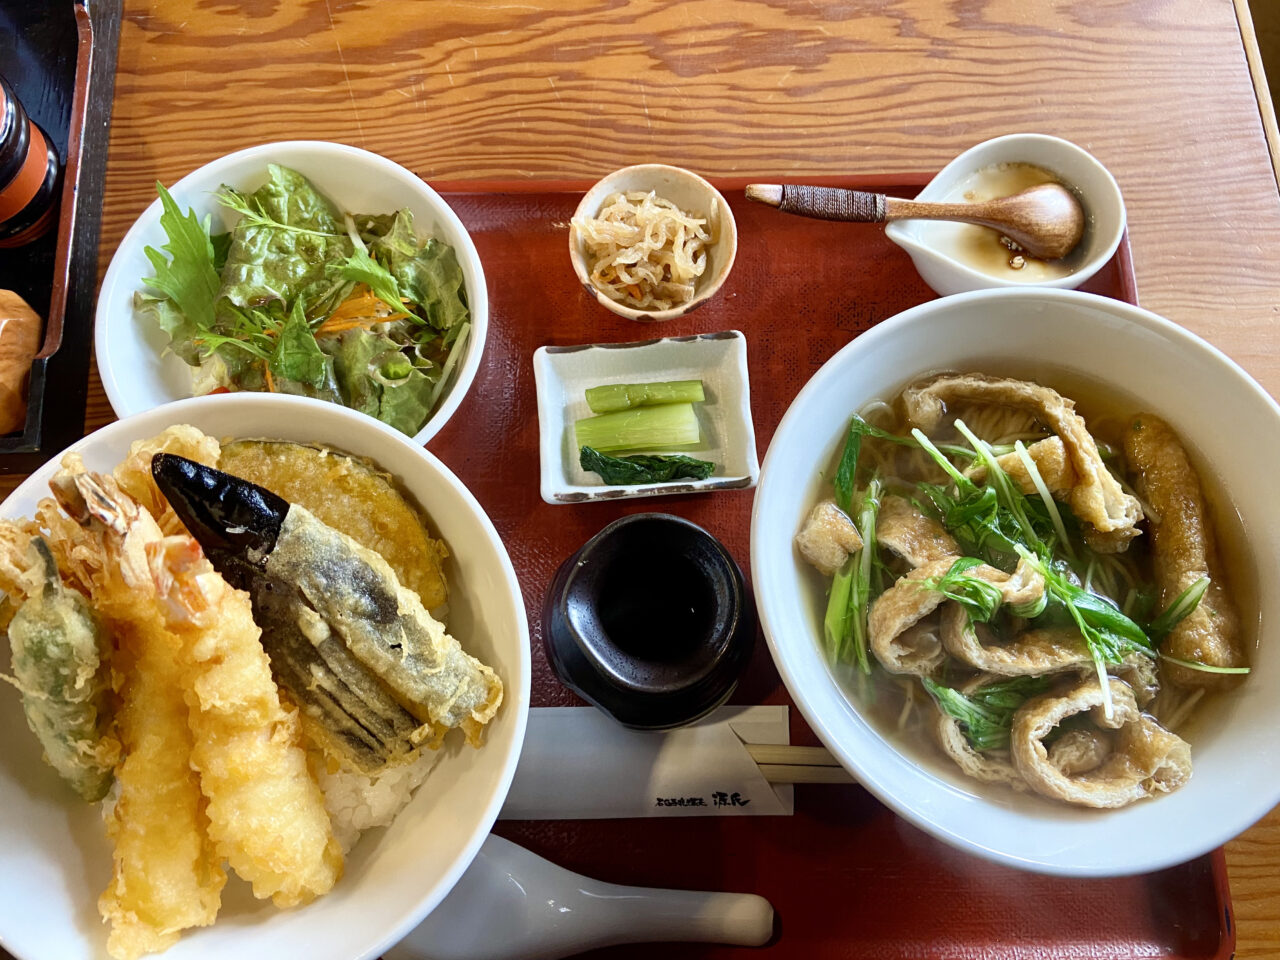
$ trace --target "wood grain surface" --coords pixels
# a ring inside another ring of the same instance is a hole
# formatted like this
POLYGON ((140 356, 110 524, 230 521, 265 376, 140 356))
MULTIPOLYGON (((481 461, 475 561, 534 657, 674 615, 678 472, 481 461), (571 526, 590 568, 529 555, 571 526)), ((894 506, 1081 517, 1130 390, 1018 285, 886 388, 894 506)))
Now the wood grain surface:
MULTIPOLYGON (((706 175, 787 178, 932 170, 980 139, 1017 130, 1063 135, 1091 151, 1113 170, 1128 201, 1133 254, 1143 304, 1212 340, 1276 394, 1280 389, 1277 264, 1280 260, 1280 199, 1232 0, 667 0, 128 0, 122 33, 102 235, 102 266, 131 222, 153 198, 156 178, 169 182, 227 151, 270 140, 311 138, 343 141, 384 154, 434 182, 462 179, 561 179, 594 177, 624 164, 657 160, 690 167, 706 175)), ((1228 847, 1241 957, 1280 956, 1280 813, 1274 813, 1228 847)), ((112 416, 95 380, 88 419, 96 427, 112 416)))

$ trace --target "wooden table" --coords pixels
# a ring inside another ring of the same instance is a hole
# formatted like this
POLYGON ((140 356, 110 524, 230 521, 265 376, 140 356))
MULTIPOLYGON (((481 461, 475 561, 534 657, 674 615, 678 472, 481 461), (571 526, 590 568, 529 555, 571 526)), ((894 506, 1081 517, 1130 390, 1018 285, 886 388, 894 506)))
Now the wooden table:
MULTIPOLYGON (((973 142, 1016 130, 1063 135, 1094 153, 1114 172, 1128 201, 1133 252, 1142 304, 1205 336, 1280 395, 1280 196, 1263 120, 1250 71, 1252 32, 1243 0, 985 0, 631 0, 511 0, 127 0, 120 50, 101 247, 103 269, 127 227, 154 197, 154 180, 170 181, 230 150, 272 140, 309 137, 347 142, 386 155, 431 180, 590 178, 627 163, 664 160, 713 176, 899 173, 935 169, 973 142)), ((1280 814, 1279 809, 1228 847, 1241 957, 1280 955, 1280 814)), ((88 415, 90 428, 113 418, 95 374, 88 415)))

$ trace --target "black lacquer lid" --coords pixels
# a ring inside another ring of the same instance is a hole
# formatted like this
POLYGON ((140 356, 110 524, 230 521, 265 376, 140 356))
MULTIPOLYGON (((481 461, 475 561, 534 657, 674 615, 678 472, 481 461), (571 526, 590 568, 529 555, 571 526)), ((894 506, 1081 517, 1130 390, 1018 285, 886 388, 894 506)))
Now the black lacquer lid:
POLYGON ((612 522, 563 563, 555 575, 543 605, 543 636, 548 658, 563 683, 626 726, 647 729, 665 729, 692 722, 726 701, 751 653, 755 621, 740 569, 717 539, 692 522, 668 514, 636 514, 612 522))

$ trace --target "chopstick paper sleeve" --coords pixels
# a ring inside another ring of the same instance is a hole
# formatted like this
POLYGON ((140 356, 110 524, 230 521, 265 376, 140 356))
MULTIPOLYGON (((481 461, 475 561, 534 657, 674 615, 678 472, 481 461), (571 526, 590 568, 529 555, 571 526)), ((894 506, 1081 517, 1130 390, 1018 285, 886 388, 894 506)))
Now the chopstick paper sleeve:
POLYGON ((500 818, 517 820, 639 818, 643 817, 789 815, 795 812, 791 785, 769 785, 744 747, 744 742, 785 744, 790 740, 787 706, 725 706, 696 724, 664 732, 627 730, 593 707, 531 708, 523 752, 500 818))

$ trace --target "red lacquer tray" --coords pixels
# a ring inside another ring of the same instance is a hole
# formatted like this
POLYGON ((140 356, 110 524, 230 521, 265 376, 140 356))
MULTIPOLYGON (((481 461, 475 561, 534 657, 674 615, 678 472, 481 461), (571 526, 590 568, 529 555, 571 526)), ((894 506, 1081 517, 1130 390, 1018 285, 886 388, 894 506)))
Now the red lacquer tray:
MULTIPOLYGON (((430 448, 463 479, 485 507, 506 542, 522 584, 533 636, 533 706, 580 704, 555 678, 543 654, 539 612, 544 592, 558 564, 607 523, 625 513, 659 510, 686 516, 720 538, 748 573, 751 491, 575 505, 547 505, 539 497, 538 433, 532 355, 537 346, 635 340, 738 328, 746 334, 754 421, 761 457, 787 405, 805 382, 838 348, 879 321, 934 296, 880 226, 835 224, 802 219, 744 202, 741 182, 720 184, 737 218, 740 239, 736 266, 717 299, 686 317, 654 326, 625 320, 602 309, 580 289, 567 259, 567 223, 586 184, 455 184, 447 198, 473 235, 488 277, 492 316, 485 360, 469 396, 430 448)), ((774 904, 779 919, 774 939, 764 950, 698 945, 663 946, 664 958, 989 958, 1230 957, 1235 942, 1222 852, 1156 874, 1115 880, 1064 880, 1018 872, 957 852, 896 817, 859 787, 800 785, 794 817, 591 821, 500 822, 495 831, 575 871, 612 882, 760 893, 774 904)), ((791 703, 760 638, 735 703, 791 703)), ((1084 289, 1130 301, 1137 299, 1126 241, 1115 259, 1084 289)), ((913 196, 923 179, 841 184, 913 196)), ((644 946, 593 952, 597 960, 652 957, 656 948, 644 946)), ((797 711, 792 710, 792 743, 817 743, 797 711)))

